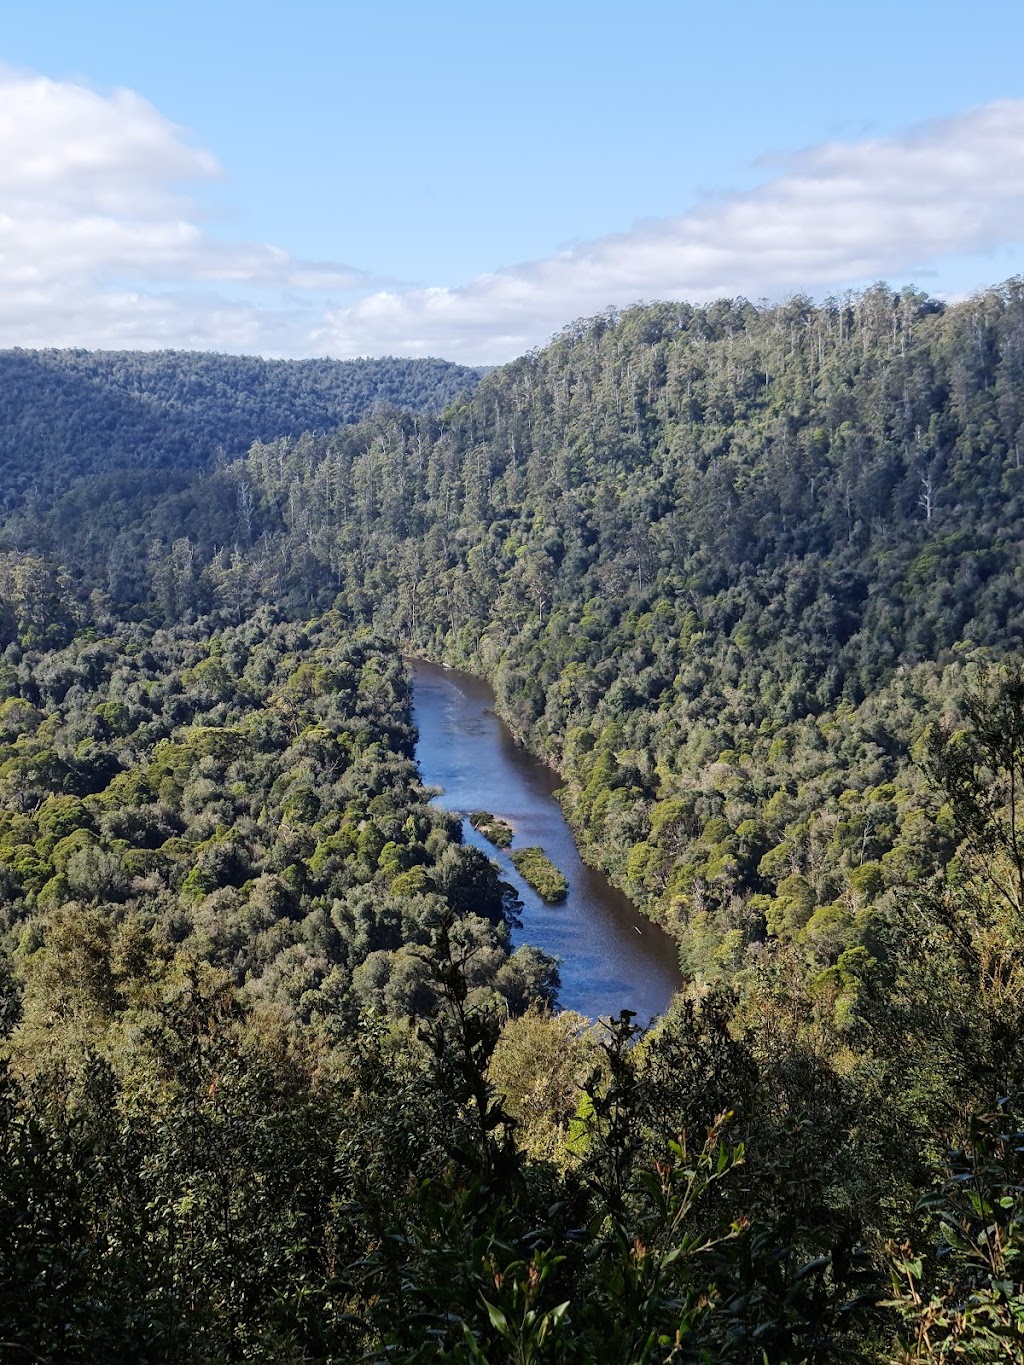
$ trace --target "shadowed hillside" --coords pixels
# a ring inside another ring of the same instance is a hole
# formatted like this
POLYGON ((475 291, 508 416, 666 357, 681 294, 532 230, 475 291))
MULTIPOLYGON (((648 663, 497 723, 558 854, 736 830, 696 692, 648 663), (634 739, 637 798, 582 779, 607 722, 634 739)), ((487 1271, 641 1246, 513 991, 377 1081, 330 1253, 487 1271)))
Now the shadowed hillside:
POLYGON ((3 495, 8 507, 28 495, 46 499, 79 479, 119 471, 170 468, 180 471, 206 468, 214 458, 231 459, 244 454, 253 441, 312 430, 325 432, 368 414, 377 403, 425 412, 438 410, 478 380, 478 372, 440 360, 383 359, 344 361, 325 359, 295 361, 190 352, 92 352, 80 350, 0 351, 0 458, 3 468, 3 495))

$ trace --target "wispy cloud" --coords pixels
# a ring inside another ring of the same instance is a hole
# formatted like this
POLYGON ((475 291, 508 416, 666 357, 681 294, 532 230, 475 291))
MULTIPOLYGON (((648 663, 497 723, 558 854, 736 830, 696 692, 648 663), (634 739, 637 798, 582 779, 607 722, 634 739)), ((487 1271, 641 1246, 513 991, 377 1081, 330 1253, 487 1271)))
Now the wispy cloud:
POLYGON ((936 259, 1024 240, 1024 101, 1001 101, 894 137, 820 145, 786 159, 778 174, 750 192, 707 202, 680 216, 638 224, 628 231, 587 242, 557 254, 476 277, 461 287, 377 292, 330 313, 315 339, 318 346, 344 356, 391 350, 406 354, 439 354, 476 360, 502 360, 546 338, 571 318, 644 299, 684 298, 700 302, 724 295, 777 298, 795 290, 827 290, 884 276, 926 271, 936 259))
POLYGON ((648 298, 781 297, 795 290, 822 292, 886 275, 897 280, 929 272, 939 260, 1024 241, 1024 101, 1001 101, 891 137, 821 144, 764 167, 765 181, 749 192, 706 200, 676 217, 638 223, 629 230, 476 277, 457 287, 376 289, 361 271, 336 262, 305 262, 270 244, 224 240, 211 231, 198 194, 223 176, 216 158, 132 90, 101 91, 0 67, 0 345, 185 346, 285 354, 435 354, 474 362, 503 360, 542 342, 572 318, 648 298))
POLYGON ((0 345, 203 346, 236 349, 291 349, 309 329, 309 316, 293 295, 309 293, 322 311, 325 291, 365 286, 364 276, 344 266, 295 260, 286 251, 261 243, 223 241, 209 233, 194 192, 222 175, 216 159, 135 92, 121 89, 105 95, 81 85, 0 68, 0 345), (270 291, 264 303, 253 304, 250 291, 270 291))

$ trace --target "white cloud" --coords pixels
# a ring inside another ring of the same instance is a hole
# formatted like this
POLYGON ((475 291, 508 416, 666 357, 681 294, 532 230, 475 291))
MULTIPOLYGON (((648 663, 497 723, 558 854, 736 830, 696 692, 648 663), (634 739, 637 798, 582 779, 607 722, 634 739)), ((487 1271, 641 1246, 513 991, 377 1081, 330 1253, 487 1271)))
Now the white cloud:
POLYGON ((152 106, 131 90, 117 90, 105 97, 85 87, 0 68, 0 194, 5 202, 32 210, 44 204, 90 214, 102 213, 142 216, 167 210, 167 183, 216 179, 221 172, 210 153, 192 146, 152 106))
POLYGON ((821 145, 789 158, 780 174, 748 193, 710 201, 681 216, 640 224, 631 230, 586 243, 543 259, 478 276, 462 287, 379 292, 328 314, 314 340, 339 356, 391 351, 407 354, 437 354, 480 361, 503 360, 543 340, 570 319, 646 298, 685 298, 699 303, 724 295, 778 297, 795 290, 827 290, 889 274, 927 271, 935 260, 1024 240, 1024 101, 1002 101, 890 138, 821 145))
POLYGON ((766 181, 750 192, 702 202, 681 216, 650 222, 531 261, 479 276, 458 287, 371 290, 368 278, 343 264, 299 261, 275 245, 221 240, 211 232, 195 194, 223 175, 216 159, 139 95, 126 89, 109 93, 0 67, 0 345, 182 346, 282 354, 431 354, 469 361, 501 361, 541 342, 573 318, 644 299, 686 298, 699 302, 723 295, 780 297, 795 290, 822 292, 886 275, 897 281, 929 271, 941 260, 1024 241, 1024 101, 1002 101, 892 137, 819 145, 765 168, 766 181), (340 308, 330 296, 355 299, 340 308))
POLYGON ((273 245, 220 241, 204 227, 194 188, 222 176, 216 160, 138 94, 122 89, 105 95, 80 85, 0 68, 0 345, 173 346, 287 350, 300 343, 310 324, 307 310, 288 294, 310 290, 321 309, 324 291, 363 285, 364 277, 347 267, 298 261, 273 245), (244 296, 251 290, 272 290, 267 306, 256 306, 244 296))

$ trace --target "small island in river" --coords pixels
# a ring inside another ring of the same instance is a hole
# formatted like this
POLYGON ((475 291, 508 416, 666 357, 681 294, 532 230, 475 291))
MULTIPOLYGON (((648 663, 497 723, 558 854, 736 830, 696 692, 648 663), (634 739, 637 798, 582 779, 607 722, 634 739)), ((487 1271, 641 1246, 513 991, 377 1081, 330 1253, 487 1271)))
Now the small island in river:
POLYGON ((470 822, 477 831, 490 842, 498 848, 505 849, 511 845, 514 831, 509 822, 486 811, 474 811, 469 815, 470 822))
POLYGON ((568 881, 540 847, 531 847, 511 852, 510 857, 515 867, 534 890, 548 903, 554 904, 565 900, 568 890, 568 881))

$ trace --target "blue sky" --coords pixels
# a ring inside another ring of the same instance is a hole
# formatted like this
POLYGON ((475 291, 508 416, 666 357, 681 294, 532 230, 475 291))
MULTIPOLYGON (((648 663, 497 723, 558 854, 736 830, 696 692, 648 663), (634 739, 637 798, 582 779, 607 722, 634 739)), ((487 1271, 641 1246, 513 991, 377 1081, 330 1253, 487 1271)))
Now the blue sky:
POLYGON ((440 354, 467 361, 499 361, 539 343, 573 317, 644 298, 823 294, 883 277, 953 296, 1024 270, 1024 76, 1019 65, 1024 7, 1008 3, 864 3, 847 6, 638 2, 536 5, 281 3, 51 4, 8 10, 0 46, 0 345, 183 345, 279 354, 440 354))

